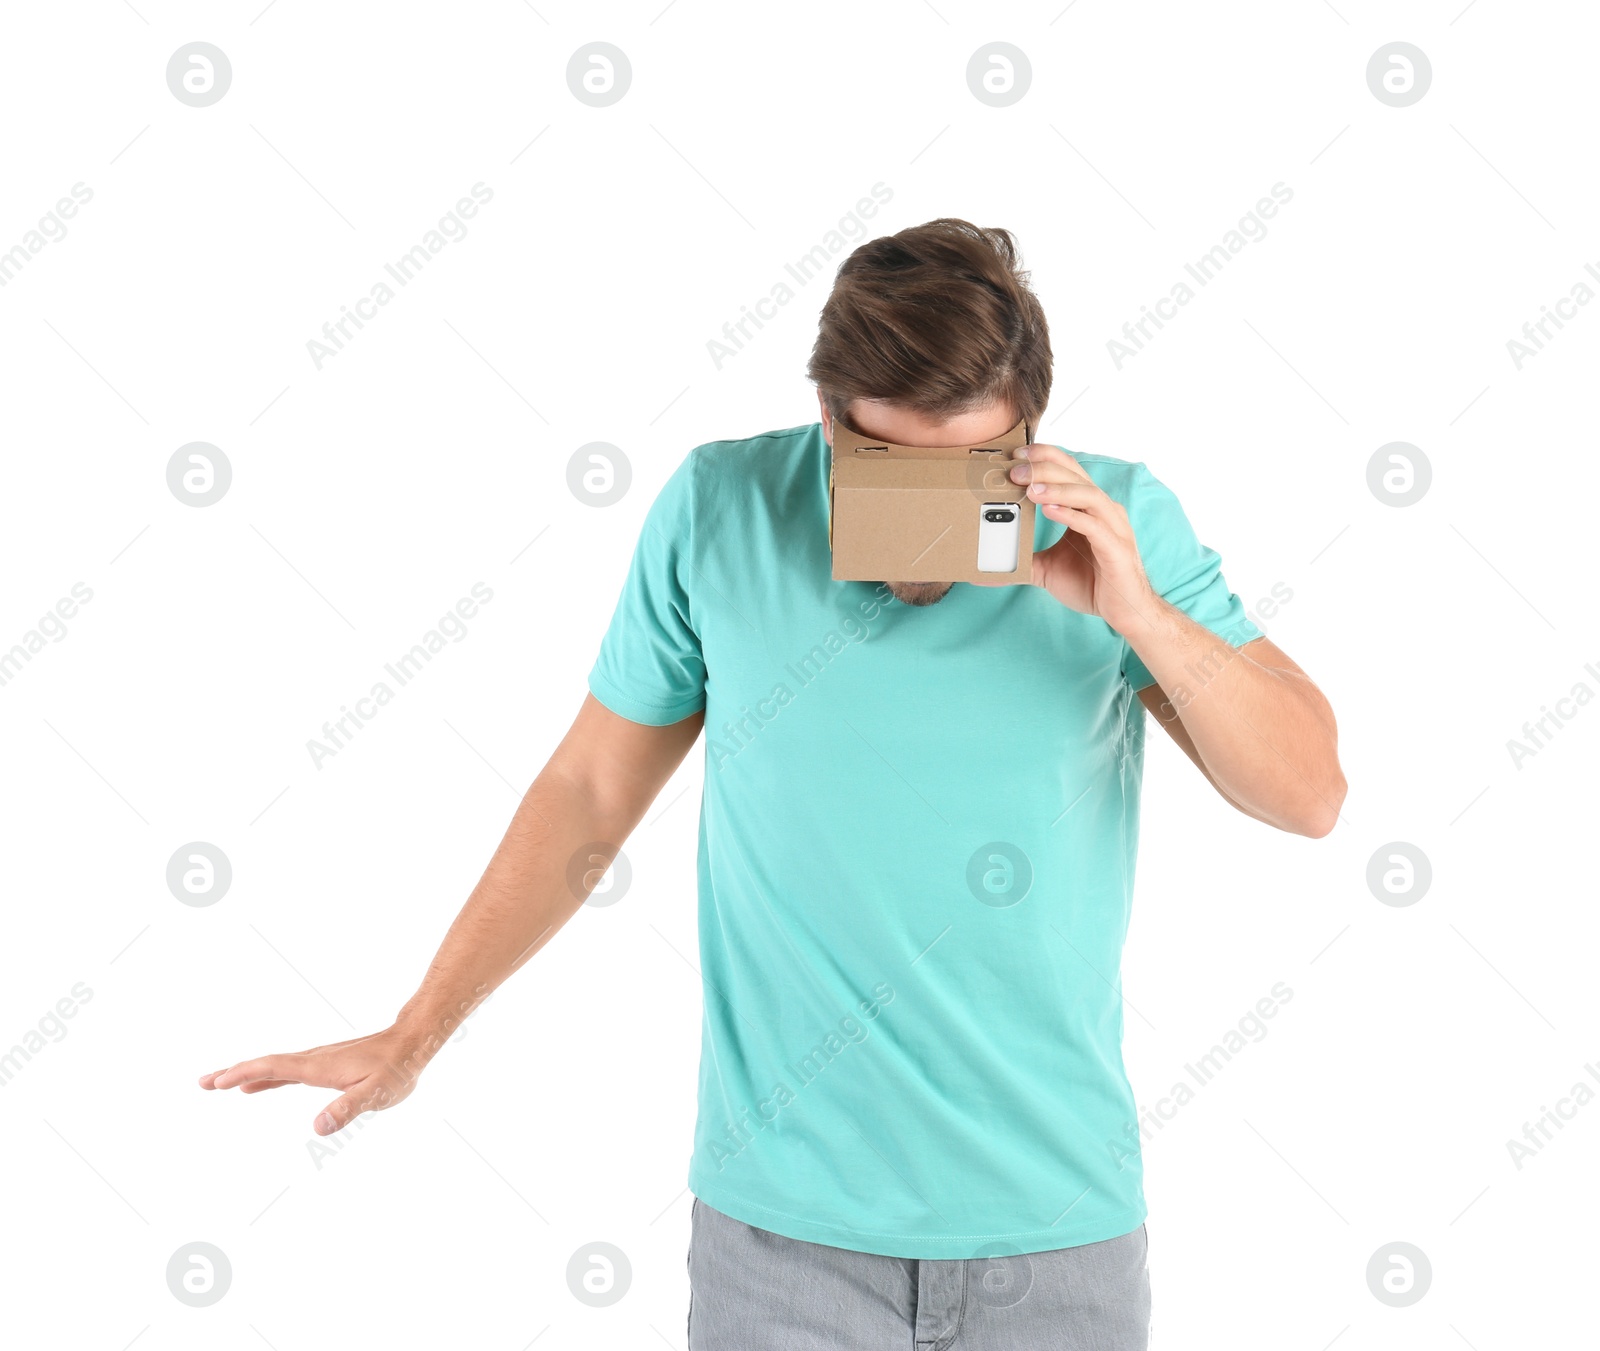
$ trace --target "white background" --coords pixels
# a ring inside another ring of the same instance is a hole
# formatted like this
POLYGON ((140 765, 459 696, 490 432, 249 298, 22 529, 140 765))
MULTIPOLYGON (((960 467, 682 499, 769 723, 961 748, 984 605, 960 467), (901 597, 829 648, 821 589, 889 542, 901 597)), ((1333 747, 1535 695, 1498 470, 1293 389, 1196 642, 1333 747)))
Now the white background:
MULTIPOLYGON (((872 235, 948 214, 1015 230, 1052 324, 1057 381, 1040 440, 1146 462, 1173 487, 1248 607, 1282 585, 1293 598, 1262 626, 1321 683, 1337 711, 1350 793, 1336 832, 1320 842, 1275 833, 1223 805, 1164 738, 1151 742, 1138 894, 1125 968, 1128 1070, 1150 1105, 1280 980, 1293 1000, 1145 1149, 1156 1346, 1510 1348, 1563 1343, 1589 1329, 1599 1105, 1588 1105, 1519 1170, 1506 1145, 1597 1063, 1592 764, 1600 713, 1591 703, 1519 769, 1506 742, 1579 682, 1600 691, 1589 543, 1597 484, 1592 400, 1600 305, 1587 306, 1518 370, 1506 343, 1600 263, 1593 66, 1600 30, 1587 6, 1300 0, 1258 5, 907 3, 376 6, 104 0, 7 8, 0 71, 5 133, 0 249, 12 248, 80 181, 94 197, 0 289, 4 461, 0 648, 9 648, 79 582, 94 596, 0 691, 7 907, 0 959, 0 1048, 21 1040, 80 981, 93 996, 0 1091, 6 1339, 73 1347, 683 1347, 690 1138, 699 1019, 693 873, 699 748, 628 844, 634 883, 620 905, 583 909, 556 941, 486 1004, 401 1109, 373 1117, 318 1167, 309 1123, 333 1093, 203 1094, 196 1077, 233 1061, 376 1031, 397 1012, 578 703, 645 509, 691 446, 815 420, 804 366, 828 279, 815 280, 719 370, 706 345, 881 182, 894 193, 872 235), (316 768, 305 743, 479 581, 494 600, 348 747, 316 768), (1294 192, 1268 229, 1120 370, 1106 345, 1280 181, 1294 192), (320 371, 305 346, 480 181, 494 199, 320 371), (211 841, 232 861, 232 888, 212 907, 178 904, 166 862, 187 841, 211 841), (196 39, 228 53, 233 82, 220 102, 190 108, 168 91, 167 58, 196 39), (233 1265, 227 1296, 198 1310, 168 1292, 167 1259, 193 1240, 217 1245, 233 1265), (566 488, 572 452, 597 439, 622 448, 634 480, 619 504, 594 509, 566 488), (567 1260, 592 1240, 621 1247, 633 1267, 626 1297, 597 1310, 568 1292, 567 1260), (1368 57, 1395 39, 1426 51, 1433 83, 1412 107, 1388 107, 1367 88, 1368 57), (195 509, 167 489, 166 463, 188 441, 220 446, 234 474, 222 501, 195 509), (568 90, 567 60, 591 40, 618 45, 633 65, 626 96, 595 109, 568 90), (994 40, 1026 52, 1033 83, 1011 107, 986 106, 966 86, 968 58, 994 40), (1367 487, 1368 460, 1391 440, 1420 447, 1434 477, 1415 506, 1388 506, 1367 487), (1395 1241, 1419 1246, 1433 1270, 1421 1302, 1392 1309, 1368 1290, 1368 1259, 1395 1241), (1365 881, 1370 858, 1394 840, 1424 852, 1434 880, 1415 905, 1381 905, 1365 881)), ((1020 723, 1049 715, 1048 689, 1008 693, 1020 723)))

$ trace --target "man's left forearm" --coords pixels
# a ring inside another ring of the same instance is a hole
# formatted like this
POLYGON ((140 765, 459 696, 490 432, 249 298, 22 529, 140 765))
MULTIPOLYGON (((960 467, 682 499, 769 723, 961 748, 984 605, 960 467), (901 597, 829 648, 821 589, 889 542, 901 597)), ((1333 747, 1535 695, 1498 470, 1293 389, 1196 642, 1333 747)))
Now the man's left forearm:
POLYGON ((1288 831, 1319 837, 1329 833, 1336 821, 1347 789, 1337 756, 1336 723, 1330 706, 1310 678, 1283 657, 1284 664, 1257 662, 1247 646, 1239 650, 1165 601, 1154 599, 1139 606, 1140 614, 1122 634, 1150 671, 1180 720, 1216 787, 1245 810, 1288 831))

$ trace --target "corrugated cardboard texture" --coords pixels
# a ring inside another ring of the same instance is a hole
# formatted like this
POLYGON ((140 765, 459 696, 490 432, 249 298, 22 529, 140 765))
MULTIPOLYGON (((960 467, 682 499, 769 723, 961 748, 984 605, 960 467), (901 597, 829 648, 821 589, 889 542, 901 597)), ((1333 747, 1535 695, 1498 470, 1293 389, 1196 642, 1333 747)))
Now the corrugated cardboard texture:
POLYGON ((1010 480, 1013 451, 1029 443, 1027 424, 1020 423, 1002 436, 977 445, 950 447, 912 447, 868 439, 834 419, 830 487, 830 539, 834 580, 1020 583, 1030 582, 1035 503, 1026 498, 1026 487, 1010 480), (1012 573, 978 571, 978 540, 984 503, 1019 503, 1017 567, 1012 573))

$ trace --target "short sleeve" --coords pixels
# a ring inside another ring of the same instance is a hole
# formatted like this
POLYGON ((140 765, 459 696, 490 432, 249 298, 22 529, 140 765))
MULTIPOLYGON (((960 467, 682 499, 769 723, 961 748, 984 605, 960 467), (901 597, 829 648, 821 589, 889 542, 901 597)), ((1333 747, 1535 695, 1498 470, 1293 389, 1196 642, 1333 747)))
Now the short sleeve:
MULTIPOLYGON (((1125 505, 1146 573, 1155 591, 1166 601, 1237 648, 1265 635, 1247 615, 1242 601, 1230 589, 1223 574, 1219 552, 1200 543, 1176 495, 1140 462, 1133 469, 1125 505)), ((1129 645, 1123 641, 1122 675, 1135 692, 1156 683, 1153 675, 1129 645)))
POLYGON ((694 528, 694 453, 690 453, 666 481, 647 513, 638 538, 624 585, 588 678, 589 691, 608 709, 634 722, 661 727, 681 720, 704 707, 706 672, 692 595, 694 528))

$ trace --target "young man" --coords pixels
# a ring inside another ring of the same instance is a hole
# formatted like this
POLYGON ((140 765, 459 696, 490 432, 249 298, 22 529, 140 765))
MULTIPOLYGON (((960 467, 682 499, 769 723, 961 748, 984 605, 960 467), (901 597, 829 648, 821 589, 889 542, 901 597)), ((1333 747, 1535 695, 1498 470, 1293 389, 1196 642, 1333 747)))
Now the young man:
POLYGON ((705 727, 707 764, 698 845, 704 1011, 698 1118, 691 1161, 690 1351, 916 1347, 969 1351, 1146 1347, 1150 1301, 1136 1104, 1121 1061, 1120 963, 1134 875, 1146 713, 1154 717, 1228 803, 1271 827, 1315 837, 1332 829, 1345 793, 1331 709, 1310 679, 1251 623, 1172 493, 1142 464, 1033 443, 1012 472, 1038 506, 1032 587, 832 581, 828 537, 829 448, 836 418, 864 435, 906 445, 977 444, 1042 417, 1052 380, 1047 324, 1007 233, 945 218, 861 245, 840 268, 808 371, 820 391, 821 423, 695 448, 653 502, 576 721, 532 787, 418 990, 389 1029, 356 1041, 239 1063, 199 1082, 249 1092, 297 1082, 342 1090, 316 1121, 319 1135, 402 1100, 453 1027, 571 917, 705 727))

